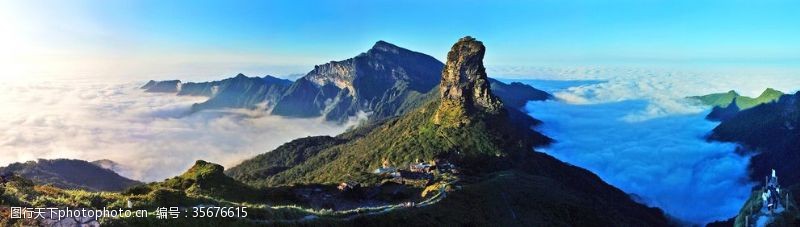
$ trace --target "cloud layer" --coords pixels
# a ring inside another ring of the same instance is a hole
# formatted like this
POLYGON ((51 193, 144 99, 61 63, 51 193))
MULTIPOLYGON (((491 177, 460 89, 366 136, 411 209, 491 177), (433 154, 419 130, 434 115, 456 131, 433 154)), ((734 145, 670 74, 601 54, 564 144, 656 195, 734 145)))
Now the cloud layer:
MULTIPOLYGON (((610 183, 629 193, 635 194, 645 203, 662 208, 670 215, 694 223, 705 223, 729 218, 736 215, 748 196, 752 185, 747 178, 747 166, 749 158, 735 154, 735 143, 708 143, 703 138, 717 124, 703 119, 709 108, 698 106, 683 97, 735 89, 749 95, 756 95, 768 87, 778 88, 786 92, 796 91, 800 86, 800 81, 791 76, 756 75, 752 76, 723 76, 711 74, 685 74, 634 70, 630 71, 612 71, 590 75, 573 75, 556 78, 605 80, 602 84, 592 81, 553 91, 559 101, 529 102, 526 108, 531 115, 545 122, 539 129, 558 141, 552 146, 539 149, 563 161, 586 168, 610 183)), ((537 81, 533 80, 529 84, 537 87, 537 81)))
POLYGON ((747 158, 734 153, 735 144, 725 143, 706 143, 702 136, 714 127, 713 123, 703 120, 703 113, 670 116, 640 121, 629 121, 625 119, 631 112, 647 108, 647 101, 625 101, 601 104, 575 105, 552 101, 548 102, 531 102, 527 107, 531 114, 545 122, 540 130, 557 140, 551 147, 539 149, 566 162, 586 168, 610 183, 629 193, 637 194, 646 204, 660 207, 670 214, 682 219, 700 223, 728 218, 735 215, 749 195, 750 188, 746 179, 747 158))
POLYGON ((334 135, 344 131, 348 125, 337 125, 325 123, 318 119, 290 119, 274 116, 266 116, 257 111, 230 110, 202 112, 185 116, 191 104, 205 99, 196 97, 181 97, 170 94, 145 93, 138 89, 139 84, 105 84, 74 82, 46 82, 33 84, 0 85, 0 103, 3 114, 0 119, 0 165, 43 158, 73 158, 86 160, 109 159, 122 164, 122 175, 141 180, 150 181, 160 180, 179 174, 187 169, 195 160, 200 159, 218 163, 230 167, 245 159, 270 150, 295 138, 313 135, 334 135))

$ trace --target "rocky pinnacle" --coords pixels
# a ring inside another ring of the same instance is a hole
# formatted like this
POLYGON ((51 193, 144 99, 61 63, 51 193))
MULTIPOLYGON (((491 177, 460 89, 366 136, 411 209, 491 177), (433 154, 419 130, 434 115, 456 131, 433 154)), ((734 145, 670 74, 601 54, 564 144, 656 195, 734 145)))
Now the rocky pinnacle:
POLYGON ((453 124, 457 125, 469 123, 471 117, 478 113, 498 114, 502 109, 503 105, 501 101, 491 93, 487 76, 483 63, 483 59, 485 52, 485 46, 479 41, 469 36, 458 40, 452 47, 447 57, 447 61, 442 73, 442 77, 440 89, 441 104, 434 118, 435 123, 440 124, 453 124))

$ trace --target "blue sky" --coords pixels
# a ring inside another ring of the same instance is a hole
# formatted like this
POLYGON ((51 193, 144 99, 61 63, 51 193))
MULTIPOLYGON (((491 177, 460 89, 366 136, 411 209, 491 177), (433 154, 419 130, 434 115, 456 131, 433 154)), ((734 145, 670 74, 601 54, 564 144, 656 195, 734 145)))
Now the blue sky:
POLYGON ((5 72, 6 75, 23 72, 45 76, 52 74, 83 76, 102 74, 128 77, 212 77, 239 72, 262 74, 306 73, 315 64, 344 59, 366 50, 377 40, 383 40, 442 59, 453 42, 463 35, 471 35, 483 41, 488 47, 486 63, 490 66, 527 66, 640 65, 659 64, 676 65, 719 64, 735 66, 745 64, 792 66, 800 65, 800 4, 787 1, 421 1, 275 1, 3 1, 3 31, 13 35, 2 44, 11 51, 0 59, 15 60, 16 71, 5 72))

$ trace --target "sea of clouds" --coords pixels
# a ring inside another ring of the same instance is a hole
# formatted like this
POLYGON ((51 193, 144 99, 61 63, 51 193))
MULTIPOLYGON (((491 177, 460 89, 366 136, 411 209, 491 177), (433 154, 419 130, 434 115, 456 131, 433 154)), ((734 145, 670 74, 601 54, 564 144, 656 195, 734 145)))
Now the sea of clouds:
POLYGON ((693 73, 678 73, 635 69, 619 70, 603 70, 593 69, 563 71, 530 77, 540 79, 559 79, 572 80, 567 83, 558 81, 516 79, 532 85, 542 87, 555 95, 558 100, 541 102, 529 102, 526 108, 529 114, 545 122, 537 129, 558 141, 550 146, 537 149, 561 160, 590 170, 611 184, 635 196, 641 202, 664 209, 669 215, 691 223, 703 223, 730 218, 737 214, 749 194, 753 184, 747 180, 747 165, 750 157, 735 154, 736 145, 729 143, 707 142, 704 137, 718 124, 703 119, 710 109, 683 97, 726 91, 734 89, 742 94, 755 96, 768 87, 776 88, 785 92, 793 92, 800 88, 800 74, 754 75, 740 75, 693 73))
POLYGON ((269 151, 284 143, 296 138, 315 135, 335 135, 344 131, 350 124, 341 125, 326 123, 319 119, 294 119, 265 115, 263 111, 230 110, 202 112, 186 115, 192 103, 205 101, 204 97, 188 97, 162 93, 146 93, 137 88, 143 83, 102 83, 67 81, 52 81, 0 85, 0 156, 0 167, 15 162, 21 162, 40 159, 66 158, 88 160, 108 159, 120 164, 121 175, 144 181, 156 181, 180 174, 199 159, 221 164, 227 168, 255 155, 269 151))
MULTIPOLYGON (((748 196, 752 184, 746 177, 748 157, 734 154, 735 144, 707 142, 703 137, 717 124, 703 119, 708 109, 683 97, 735 90, 745 95, 756 96, 768 86, 786 92, 793 92, 800 88, 800 74, 774 73, 725 74, 676 72, 623 68, 576 68, 558 69, 544 68, 524 76, 507 76, 553 93, 557 101, 529 102, 526 108, 531 115, 545 122, 538 129, 557 140, 552 146, 537 149, 566 162, 589 169, 606 181, 637 197, 640 201, 664 209, 669 215, 694 223, 702 223, 729 218, 736 214, 748 196)), ((294 119, 265 115, 263 111, 232 110, 208 111, 187 115, 191 104, 204 101, 204 97, 189 97, 160 93, 144 93, 138 87, 143 83, 105 83, 78 81, 33 82, 0 84, 0 165, 37 159, 68 158, 88 160, 109 159, 120 164, 121 175, 144 181, 155 181, 180 174, 200 158, 230 167, 249 157, 266 152, 295 138, 314 135, 334 135, 342 132, 353 124, 337 125, 317 119, 294 119)))

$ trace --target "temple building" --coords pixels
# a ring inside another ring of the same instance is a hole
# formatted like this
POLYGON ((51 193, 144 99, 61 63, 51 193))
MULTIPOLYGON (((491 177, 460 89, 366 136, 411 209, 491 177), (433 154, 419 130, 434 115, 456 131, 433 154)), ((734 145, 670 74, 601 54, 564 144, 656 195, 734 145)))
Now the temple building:
POLYGON ((761 196, 763 204, 764 209, 771 214, 775 213, 779 213, 784 210, 784 206, 781 202, 781 191, 780 186, 778 182, 778 178, 774 169, 773 168, 771 176, 767 176, 765 180, 765 184, 766 183, 761 196))

